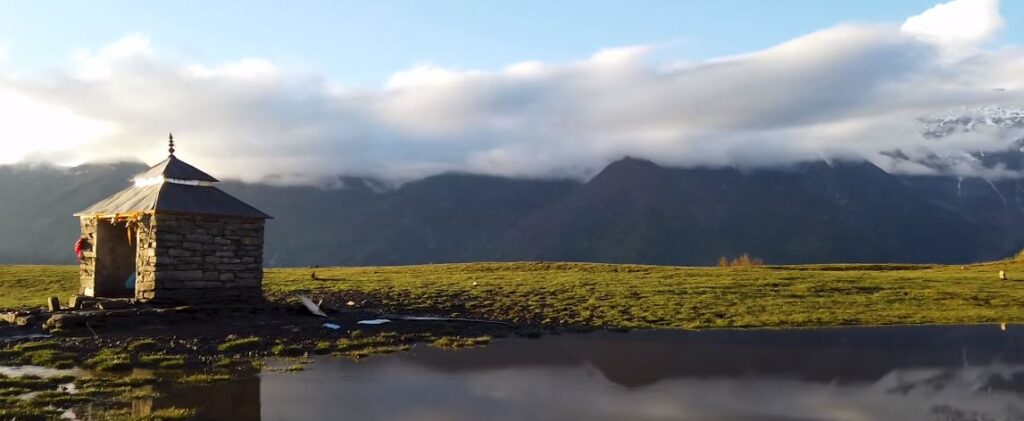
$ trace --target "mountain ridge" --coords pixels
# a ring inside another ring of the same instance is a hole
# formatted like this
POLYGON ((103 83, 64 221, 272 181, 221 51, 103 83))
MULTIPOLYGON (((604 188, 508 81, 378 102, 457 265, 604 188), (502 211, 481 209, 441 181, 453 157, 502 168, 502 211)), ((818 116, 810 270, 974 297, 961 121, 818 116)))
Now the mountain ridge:
MULTIPOLYGON (((387 265, 482 261, 547 260, 684 265, 711 265, 720 257, 750 253, 772 263, 897 262, 963 263, 1004 257, 1024 246, 1024 185, 1017 179, 988 180, 980 178, 929 175, 915 176, 891 174, 866 161, 809 162, 784 168, 748 170, 732 168, 671 168, 633 157, 614 161, 588 181, 519 179, 467 174, 442 174, 383 190, 373 181, 347 176, 337 189, 224 182, 222 189, 276 217, 268 226, 266 260, 268 266, 352 265, 387 265)), ((79 228, 71 214, 125 187, 129 178, 145 167, 135 163, 85 165, 70 169, 42 166, 0 166, 0 259, 0 263, 74 263, 70 250, 79 228)))

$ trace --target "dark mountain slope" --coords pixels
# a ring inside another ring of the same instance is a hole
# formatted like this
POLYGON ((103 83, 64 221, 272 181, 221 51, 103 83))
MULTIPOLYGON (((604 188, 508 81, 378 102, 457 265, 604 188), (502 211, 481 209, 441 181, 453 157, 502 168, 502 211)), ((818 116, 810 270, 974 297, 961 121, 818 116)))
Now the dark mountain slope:
POLYGON ((295 265, 362 264, 404 264, 472 261, 487 253, 487 247, 525 215, 551 203, 577 187, 574 182, 517 180, 494 177, 450 174, 432 177, 405 185, 395 191, 376 193, 359 180, 349 180, 345 189, 327 190, 300 187, 278 188, 259 185, 226 185, 224 189, 277 217, 267 227, 267 261, 271 264, 295 265))
POLYGON ((30 166, 24 165, 0 166, 0 263, 69 263, 74 261, 72 247, 80 232, 78 220, 72 214, 124 188, 131 176, 145 169, 142 164, 91 165, 75 168, 61 168, 49 166, 30 166))
POLYGON ((504 239, 500 249, 507 250, 509 258, 676 264, 713 264, 718 257, 748 252, 777 263, 859 261, 957 261, 984 258, 1004 249, 999 245, 988 246, 988 240, 976 235, 978 223, 955 207, 938 202, 914 186, 867 163, 805 164, 793 169, 743 173, 734 169, 667 169, 645 161, 625 160, 614 163, 574 195, 524 221, 504 239))
MULTIPOLYGON (((404 264, 493 260, 562 260, 670 264, 713 264, 719 257, 748 252, 771 263, 896 261, 917 262, 968 262, 1004 257, 1024 246, 1024 187, 1017 179, 992 182, 974 178, 893 176, 868 163, 808 163, 785 169, 742 172, 731 168, 666 169, 644 160, 626 159, 615 162, 587 183, 552 180, 527 180, 460 174, 434 176, 384 192, 370 180, 343 177, 344 188, 282 187, 258 184, 224 183, 220 187, 275 217, 267 231, 267 263, 274 266, 404 264)), ((138 164, 87 165, 73 169, 19 166, 0 167, 0 263, 73 263, 70 250, 79 228, 72 213, 125 187, 129 178, 144 168, 138 164)))

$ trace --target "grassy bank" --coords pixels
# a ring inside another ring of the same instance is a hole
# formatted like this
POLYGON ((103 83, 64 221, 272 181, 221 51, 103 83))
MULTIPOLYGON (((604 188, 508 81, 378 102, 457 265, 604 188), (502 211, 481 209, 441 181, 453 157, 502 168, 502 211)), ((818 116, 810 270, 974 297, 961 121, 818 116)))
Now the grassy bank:
POLYGON ((77 292, 79 283, 78 266, 38 266, 16 265, 0 265, 0 308, 39 306, 44 304, 47 296, 58 296, 65 302, 70 295, 77 292))
MULTIPOLYGON (((748 268, 700 268, 562 263, 486 263, 389 267, 268 269, 264 286, 269 296, 281 296, 297 291, 308 291, 337 302, 355 301, 360 308, 492 318, 530 324, 636 328, 693 328, 941 323, 1024 322, 1024 263, 1009 261, 965 266, 911 265, 821 265, 748 268), (1011 281, 999 281, 998 271, 1007 270, 1011 281)), ((78 268, 54 266, 0 266, 0 307, 38 305, 48 295, 66 296, 74 292, 78 268)))

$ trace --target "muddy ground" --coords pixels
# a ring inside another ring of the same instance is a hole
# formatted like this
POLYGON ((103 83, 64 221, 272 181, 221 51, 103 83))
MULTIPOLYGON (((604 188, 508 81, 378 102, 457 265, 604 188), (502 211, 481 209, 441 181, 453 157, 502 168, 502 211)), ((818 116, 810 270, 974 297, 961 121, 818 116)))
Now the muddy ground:
MULTIPOLYGON (((314 316, 292 296, 272 298, 260 303, 245 305, 218 305, 167 307, 162 308, 140 305, 118 310, 66 311, 50 313, 42 309, 32 311, 35 321, 27 326, 0 323, 0 350, 39 339, 37 335, 51 335, 61 350, 78 354, 77 363, 104 349, 125 349, 129 344, 144 339, 155 340, 165 354, 185 355, 187 367, 202 367, 226 354, 217 348, 222 344, 241 338, 260 338, 259 343, 234 358, 256 358, 272 355, 275 346, 288 345, 293 355, 298 350, 312 354, 319 343, 334 342, 357 335, 373 336, 388 332, 431 338, 448 337, 501 337, 511 335, 538 337, 543 331, 535 327, 507 324, 500 321, 481 322, 469 321, 411 321, 394 319, 389 323, 378 325, 359 325, 359 321, 383 318, 394 313, 354 296, 312 296, 313 301, 322 301, 321 307, 328 317, 314 316), (69 323, 46 323, 52 317, 73 321, 69 323), (325 327, 327 323, 341 326, 337 329, 325 327)), ((418 316, 461 317, 458 313, 436 314, 415 314, 418 316)))

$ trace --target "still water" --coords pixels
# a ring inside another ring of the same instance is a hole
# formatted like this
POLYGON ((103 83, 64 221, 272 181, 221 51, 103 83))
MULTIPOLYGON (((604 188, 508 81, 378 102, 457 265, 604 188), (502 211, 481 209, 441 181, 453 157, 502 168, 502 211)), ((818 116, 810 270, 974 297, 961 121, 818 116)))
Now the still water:
POLYGON ((547 336, 540 339, 501 339, 485 347, 456 351, 446 351, 423 346, 406 353, 372 358, 357 362, 327 357, 316 360, 301 373, 266 372, 258 376, 229 383, 182 390, 149 403, 155 408, 173 405, 198 408, 203 419, 237 420, 649 420, 1024 420, 1024 326, 1011 326, 1005 331, 990 325, 822 329, 676 332, 671 331, 613 332, 547 336))

